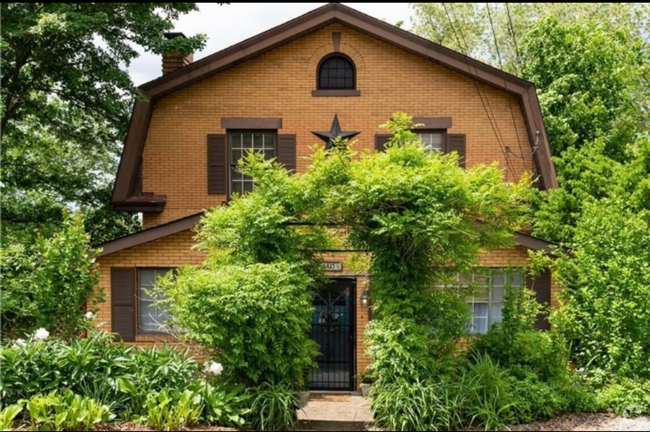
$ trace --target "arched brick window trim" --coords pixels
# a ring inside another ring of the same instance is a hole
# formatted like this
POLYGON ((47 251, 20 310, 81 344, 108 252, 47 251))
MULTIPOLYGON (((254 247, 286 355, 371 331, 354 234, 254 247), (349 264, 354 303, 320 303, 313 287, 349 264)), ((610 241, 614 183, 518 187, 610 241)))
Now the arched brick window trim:
POLYGON ((317 74, 316 78, 317 90, 356 90, 357 86, 357 72, 355 63, 350 57, 337 51, 324 57, 320 61, 316 70, 317 74), (339 74, 343 74, 342 78, 339 74))

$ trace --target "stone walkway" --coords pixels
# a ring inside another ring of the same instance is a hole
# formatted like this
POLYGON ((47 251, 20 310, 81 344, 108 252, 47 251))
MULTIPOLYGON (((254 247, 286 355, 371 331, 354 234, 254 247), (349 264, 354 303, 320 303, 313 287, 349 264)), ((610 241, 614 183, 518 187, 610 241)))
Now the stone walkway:
POLYGON ((310 431, 332 431, 336 430, 353 431, 359 431, 372 430, 372 420, 369 401, 365 398, 352 394, 324 394, 312 393, 306 406, 298 412, 299 426, 299 430, 310 431))

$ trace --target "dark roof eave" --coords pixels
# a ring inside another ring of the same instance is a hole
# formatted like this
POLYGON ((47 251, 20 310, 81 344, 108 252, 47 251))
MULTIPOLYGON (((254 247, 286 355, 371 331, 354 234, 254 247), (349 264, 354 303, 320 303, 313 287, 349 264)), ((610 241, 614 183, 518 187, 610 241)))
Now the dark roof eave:
POLYGON ((99 257, 108 255, 160 239, 174 234, 193 229, 199 222, 204 213, 198 213, 166 224, 157 226, 107 242, 94 246, 101 249, 99 257))
MULTIPOLYGON (((184 218, 151 228, 104 243, 94 246, 102 249, 99 255, 101 257, 163 238, 174 234, 193 229, 200 221, 205 213, 201 212, 184 218)), ((560 246, 556 244, 530 235, 522 232, 516 232, 514 239, 516 244, 532 250, 542 251, 553 256, 560 246)), ((560 248, 568 253, 568 249, 560 248)))
POLYGON ((564 247, 557 243, 552 242, 539 238, 523 232, 517 231, 515 234, 515 242, 520 246, 537 251, 541 251, 549 255, 556 255, 560 252, 571 254, 571 249, 564 247))
POLYGON ((167 201, 166 196, 146 195, 134 196, 129 197, 125 200, 119 201, 112 201, 111 204, 112 209, 117 211, 136 212, 154 212, 158 213, 163 211, 167 201))

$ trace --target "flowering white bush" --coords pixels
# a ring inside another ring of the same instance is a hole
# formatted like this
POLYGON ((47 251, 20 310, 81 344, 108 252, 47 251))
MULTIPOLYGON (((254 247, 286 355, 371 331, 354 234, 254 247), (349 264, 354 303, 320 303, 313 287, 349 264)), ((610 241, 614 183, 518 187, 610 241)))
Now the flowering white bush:
POLYGON ((92 321, 95 317, 95 315, 91 312, 87 312, 85 315, 86 320, 92 321))
POLYGON ((18 339, 14 341, 13 347, 16 348, 22 348, 26 346, 26 341, 23 339, 18 339))
POLYGON ((36 332, 34 336, 35 339, 38 340, 44 340, 48 338, 50 334, 47 330, 43 328, 39 328, 36 332))
POLYGON ((223 371, 223 366, 219 363, 214 362, 210 362, 205 364, 204 368, 204 372, 206 373, 210 373, 216 375, 220 375, 223 371))

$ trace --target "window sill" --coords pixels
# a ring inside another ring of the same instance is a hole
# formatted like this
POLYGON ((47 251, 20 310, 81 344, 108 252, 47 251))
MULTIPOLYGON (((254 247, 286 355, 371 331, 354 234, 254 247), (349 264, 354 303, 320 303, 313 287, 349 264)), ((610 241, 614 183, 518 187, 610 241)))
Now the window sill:
POLYGON ((140 333, 136 335, 136 342, 176 342, 179 340, 174 336, 169 334, 163 333, 140 333))
POLYGON ((360 91, 356 90, 312 90, 312 97, 355 97, 360 96, 360 91))

